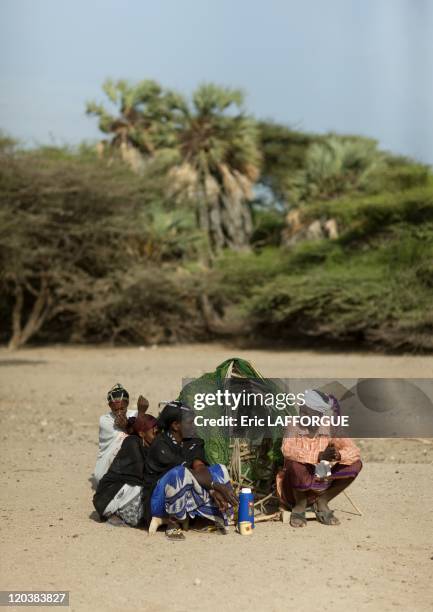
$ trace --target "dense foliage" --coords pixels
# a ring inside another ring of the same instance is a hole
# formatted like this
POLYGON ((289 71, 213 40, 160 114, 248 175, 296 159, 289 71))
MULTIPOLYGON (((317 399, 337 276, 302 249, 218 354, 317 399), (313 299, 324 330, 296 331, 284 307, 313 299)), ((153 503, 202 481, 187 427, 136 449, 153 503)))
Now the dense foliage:
POLYGON ((197 341, 232 335, 253 342, 303 343, 310 346, 341 343, 384 350, 433 350, 433 177, 429 167, 380 151, 373 140, 352 136, 306 134, 274 123, 254 121, 243 112, 241 92, 207 85, 196 90, 191 102, 149 80, 134 87, 124 82, 108 83, 104 89, 117 110, 113 116, 100 106, 90 104, 87 111, 99 116, 102 130, 110 136, 101 156, 101 147, 20 149, 10 138, 0 138, 0 290, 1 340, 15 348, 27 342, 104 342, 149 344, 165 342, 197 341), (332 233, 324 230, 331 222, 332 233))

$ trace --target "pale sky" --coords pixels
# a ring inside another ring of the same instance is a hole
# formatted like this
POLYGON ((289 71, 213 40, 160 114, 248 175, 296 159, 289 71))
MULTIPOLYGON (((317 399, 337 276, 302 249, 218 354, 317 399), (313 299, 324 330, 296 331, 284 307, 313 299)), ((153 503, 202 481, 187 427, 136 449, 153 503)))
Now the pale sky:
POLYGON ((108 77, 136 80, 153 78, 186 94, 204 81, 239 87, 247 93, 246 109, 259 118, 273 119, 307 131, 353 133, 376 137, 384 148, 433 164, 433 0, 56 0, 0 0, 0 128, 27 143, 75 143, 99 138, 95 119, 86 117, 84 111, 86 99, 104 100, 100 85, 108 77))

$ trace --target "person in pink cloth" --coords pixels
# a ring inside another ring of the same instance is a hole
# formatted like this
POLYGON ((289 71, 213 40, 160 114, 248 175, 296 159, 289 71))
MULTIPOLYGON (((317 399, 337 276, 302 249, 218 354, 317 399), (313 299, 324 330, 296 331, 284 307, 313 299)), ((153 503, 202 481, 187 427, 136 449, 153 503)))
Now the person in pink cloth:
MULTIPOLYGON (((290 426, 285 432, 282 447, 282 453, 284 457, 284 468, 278 473, 276 482, 278 495, 282 501, 291 511, 290 523, 292 527, 298 528, 307 526, 305 511, 308 506, 312 506, 319 522, 326 525, 338 525, 339 521, 329 506, 329 502, 352 483, 362 469, 360 451, 350 438, 333 437, 329 427, 313 426, 308 427, 290 426), (329 462, 330 476, 322 477, 317 475, 317 465, 322 461, 329 462)), ((310 389, 305 392, 305 404, 300 409, 300 415, 309 416, 331 414, 338 403, 335 399, 319 391, 310 389)))

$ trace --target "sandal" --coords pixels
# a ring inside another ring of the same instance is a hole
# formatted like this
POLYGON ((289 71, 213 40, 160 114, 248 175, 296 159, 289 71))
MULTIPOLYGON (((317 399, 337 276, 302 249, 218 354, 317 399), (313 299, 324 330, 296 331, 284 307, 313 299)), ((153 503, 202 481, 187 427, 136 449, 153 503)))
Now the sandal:
POLYGON ((294 512, 292 511, 290 515, 290 525, 297 528, 306 526, 307 525, 307 521, 306 517, 305 512, 294 512), (291 522, 292 518, 297 519, 301 521, 301 525, 293 525, 291 522))
POLYGON ((180 541, 185 540, 185 536, 182 531, 179 527, 167 527, 165 534, 168 539, 174 541, 180 541))
POLYGON ((334 516, 334 512, 331 510, 324 511, 320 511, 316 510, 316 508, 314 505, 314 511, 318 522, 325 525, 335 526, 340 524, 340 521, 334 516))

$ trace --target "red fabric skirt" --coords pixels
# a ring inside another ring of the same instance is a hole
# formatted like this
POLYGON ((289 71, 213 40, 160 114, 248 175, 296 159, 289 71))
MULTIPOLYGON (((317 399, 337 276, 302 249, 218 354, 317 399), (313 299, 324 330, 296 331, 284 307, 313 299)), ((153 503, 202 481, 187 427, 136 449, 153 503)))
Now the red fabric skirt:
POLYGON ((277 476, 277 491, 280 498, 290 509, 295 503, 295 499, 293 490, 303 491, 307 492, 307 503, 312 504, 318 496, 330 487, 336 480, 347 479, 354 480, 362 469, 362 462, 359 460, 350 465, 336 463, 331 469, 332 475, 325 480, 318 480, 314 474, 315 467, 311 464, 306 464, 286 459, 284 469, 279 472, 277 476))

